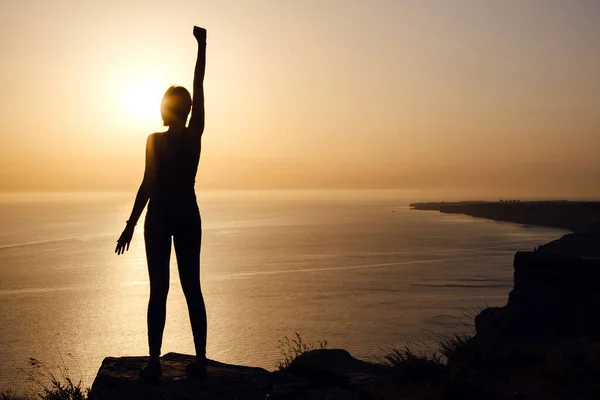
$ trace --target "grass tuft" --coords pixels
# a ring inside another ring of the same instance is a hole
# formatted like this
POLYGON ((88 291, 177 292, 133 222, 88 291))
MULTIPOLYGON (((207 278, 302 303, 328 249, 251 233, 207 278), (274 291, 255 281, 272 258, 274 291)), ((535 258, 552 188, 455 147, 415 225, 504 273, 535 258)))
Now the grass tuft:
POLYGON ((430 380, 435 382, 441 375, 445 367, 442 361, 442 356, 435 351, 430 355, 422 351, 416 352, 410 341, 403 349, 393 348, 383 357, 376 357, 377 361, 392 368, 397 376, 408 379, 413 382, 426 381, 430 380))
POLYGON ((280 371, 287 370, 293 361, 302 354, 308 351, 319 349, 326 349, 329 343, 325 340, 320 340, 308 342, 304 341, 298 332, 295 332, 295 338, 291 339, 285 335, 283 339, 278 340, 278 347, 283 358, 283 360, 279 362, 278 367, 280 371))
POLYGON ((27 380, 38 386, 39 391, 36 395, 22 394, 17 394, 12 391, 0 392, 0 400, 31 400, 35 399, 46 400, 88 400, 89 388, 83 388, 80 381, 76 382, 67 375, 68 371, 66 367, 61 368, 57 365, 58 372, 56 375, 52 369, 38 359, 30 358, 28 361, 28 369, 19 369, 27 376, 27 380))
POLYGON ((43 388, 43 393, 39 394, 42 400, 87 400, 89 389, 82 389, 80 380, 76 385, 71 379, 66 377, 64 382, 54 379, 52 379, 50 388, 46 387, 43 388))
POLYGON ((455 334, 448 336, 442 336, 438 338, 437 343, 439 353, 447 360, 449 360, 453 357, 459 352, 464 350, 473 338, 471 335, 465 334, 455 334))

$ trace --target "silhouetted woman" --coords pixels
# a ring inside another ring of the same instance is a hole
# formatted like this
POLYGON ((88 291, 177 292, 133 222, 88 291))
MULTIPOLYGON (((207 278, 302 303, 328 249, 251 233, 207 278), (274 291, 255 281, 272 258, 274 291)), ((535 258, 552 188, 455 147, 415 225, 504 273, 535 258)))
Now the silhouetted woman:
POLYGON ((193 102, 188 91, 182 86, 172 86, 165 92, 161 105, 162 118, 167 131, 149 135, 146 146, 146 161, 144 177, 137 194, 131 215, 123 232, 117 242, 116 253, 121 254, 129 248, 135 226, 147 202, 149 201, 144 227, 145 246, 150 283, 150 296, 147 315, 149 350, 150 356, 148 365, 140 371, 140 377, 153 379, 163 375, 159 360, 166 314, 166 304, 169 285, 169 267, 172 237, 174 244, 180 279, 187 302, 196 352, 196 360, 187 366, 188 375, 202 376, 206 375, 206 331, 207 327, 205 306, 200 285, 201 220, 194 190, 195 180, 200 155, 201 139, 205 123, 203 82, 205 71, 206 29, 194 27, 194 35, 198 43, 198 52, 194 75, 193 90, 193 102), (191 108, 191 118, 187 128, 185 124, 191 108))

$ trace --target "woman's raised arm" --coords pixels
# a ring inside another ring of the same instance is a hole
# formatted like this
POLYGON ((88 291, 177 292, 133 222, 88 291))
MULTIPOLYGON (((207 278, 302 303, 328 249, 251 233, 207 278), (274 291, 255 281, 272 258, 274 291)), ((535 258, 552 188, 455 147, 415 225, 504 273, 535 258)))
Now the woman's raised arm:
POLYGON ((195 25, 193 33, 198 43, 198 50, 197 59, 194 72, 193 91, 191 117, 189 125, 189 129, 191 133, 198 136, 198 138, 202 136, 204 130, 205 122, 204 95, 203 82, 205 74, 206 56, 206 30, 195 25))

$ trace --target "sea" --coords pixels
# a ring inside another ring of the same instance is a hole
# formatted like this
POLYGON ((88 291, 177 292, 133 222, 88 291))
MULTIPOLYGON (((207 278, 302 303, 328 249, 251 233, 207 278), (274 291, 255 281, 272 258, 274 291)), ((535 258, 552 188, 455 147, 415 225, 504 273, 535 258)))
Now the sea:
MULTIPOLYGON (((339 191, 207 191, 197 193, 204 228, 201 255, 201 283, 208 314, 207 357, 221 362, 275 369, 283 358, 281 342, 299 335, 305 343, 326 340, 329 348, 343 348, 359 359, 374 360, 394 347, 410 346, 427 350, 435 348, 435 340, 448 334, 473 332, 473 318, 483 307, 504 305, 512 285, 514 252, 528 250, 564 235, 566 231, 409 209, 409 203, 421 198, 398 191, 339 191)), ((27 388, 37 372, 29 360, 33 357, 58 377, 65 375, 90 387, 104 357, 147 355, 146 311, 149 287, 143 239, 143 216, 138 225, 129 251, 119 256, 114 253, 117 239, 129 215, 135 193, 0 193, 0 390, 27 388)), ((185 300, 179 282, 175 258, 172 253, 171 278, 163 352, 194 353, 193 344, 185 300)))

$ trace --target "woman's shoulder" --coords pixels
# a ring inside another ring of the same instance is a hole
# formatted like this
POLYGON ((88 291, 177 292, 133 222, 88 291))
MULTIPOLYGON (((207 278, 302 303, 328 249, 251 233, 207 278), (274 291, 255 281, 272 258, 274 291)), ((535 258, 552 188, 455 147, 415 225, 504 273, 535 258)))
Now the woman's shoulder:
POLYGON ((161 140, 166 136, 167 132, 155 132, 148 135, 147 140, 149 142, 156 142, 157 140, 161 140))

